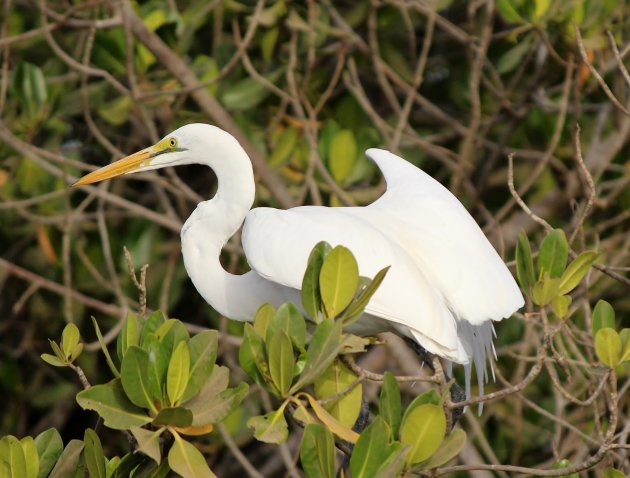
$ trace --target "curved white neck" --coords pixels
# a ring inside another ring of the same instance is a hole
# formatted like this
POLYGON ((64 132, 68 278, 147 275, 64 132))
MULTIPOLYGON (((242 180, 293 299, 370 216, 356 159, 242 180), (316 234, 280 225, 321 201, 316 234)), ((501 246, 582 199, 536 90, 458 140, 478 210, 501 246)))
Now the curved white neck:
POLYGON ((220 260, 221 250, 230 237, 238 230, 252 205, 255 194, 254 176, 251 161, 241 146, 230 136, 231 141, 222 142, 220 149, 207 150, 204 157, 196 157, 194 162, 210 166, 215 172, 219 185, 216 195, 210 200, 199 203, 182 228, 182 251, 186 270, 197 290, 206 301, 220 314, 234 320, 251 321, 259 306, 266 301, 270 301, 277 305, 288 299, 283 288, 265 280, 252 271, 242 275, 231 274, 223 269, 220 260))

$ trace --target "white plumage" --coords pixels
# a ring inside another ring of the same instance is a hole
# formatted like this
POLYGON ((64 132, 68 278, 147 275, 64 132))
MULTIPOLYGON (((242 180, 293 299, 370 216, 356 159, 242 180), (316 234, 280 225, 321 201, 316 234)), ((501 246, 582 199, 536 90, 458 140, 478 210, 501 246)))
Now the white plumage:
POLYGON ((471 363, 475 363, 480 389, 487 376, 485 365, 486 355, 492 348, 492 322, 507 318, 524 304, 523 297, 506 266, 462 204, 436 180, 403 159, 385 150, 370 149, 365 153, 379 167, 387 182, 387 192, 370 206, 334 208, 307 206, 283 210, 264 208, 249 210, 254 200, 255 188, 251 163, 246 153, 232 136, 216 127, 203 124, 190 124, 175 131, 153 146, 84 177, 77 184, 88 184, 120 174, 190 163, 206 164, 215 171, 219 184, 215 198, 199 204, 182 229, 182 248, 186 268, 196 288, 211 306, 223 315, 236 320, 251 320, 258 307, 266 301, 277 306, 289 299, 299 304, 299 291, 310 251, 317 242, 324 240, 333 245, 342 244, 350 249, 356 257, 361 275, 371 277, 384 267, 391 266, 385 280, 368 305, 365 316, 356 323, 355 332, 369 334, 390 329, 414 339, 427 350, 454 362, 466 365, 468 394, 471 363), (219 262, 220 249, 244 221, 242 240, 251 272, 238 276, 227 273, 219 262))

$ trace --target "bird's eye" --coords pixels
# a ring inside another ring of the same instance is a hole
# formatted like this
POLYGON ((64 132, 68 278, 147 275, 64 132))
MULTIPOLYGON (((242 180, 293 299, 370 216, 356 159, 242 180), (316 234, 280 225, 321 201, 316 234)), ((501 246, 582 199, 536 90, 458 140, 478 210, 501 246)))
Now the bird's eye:
POLYGON ((177 140, 174 138, 170 138, 169 141, 169 146, 174 148, 175 147, 177 146, 177 140))

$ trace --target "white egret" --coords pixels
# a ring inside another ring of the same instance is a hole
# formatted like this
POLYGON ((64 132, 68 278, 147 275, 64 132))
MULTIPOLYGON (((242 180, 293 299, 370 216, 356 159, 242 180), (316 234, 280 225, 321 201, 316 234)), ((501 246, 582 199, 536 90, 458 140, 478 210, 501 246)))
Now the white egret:
POLYGON ((199 293, 218 313, 235 320, 250 321, 261 303, 269 302, 277 306, 289 299, 299 304, 299 292, 310 251, 317 242, 324 240, 333 245, 342 244, 354 252, 361 275, 371 277, 383 267, 391 266, 387 276, 366 309, 366 314, 356 324, 356 333, 369 334, 390 330, 415 340, 429 352, 466 366, 466 389, 469 397, 471 365, 475 364, 481 394, 488 375, 485 365, 487 355, 492 351, 493 322, 509 317, 524 304, 523 296, 506 266, 462 204, 441 184, 405 160, 385 150, 369 149, 365 153, 380 169, 387 183, 387 191, 375 202, 365 207, 336 207, 305 206, 284 210, 263 207, 250 210, 255 197, 255 183, 250 159, 238 142, 227 132, 207 124, 189 124, 176 130, 154 145, 84 176, 74 186, 85 185, 120 175, 185 164, 203 164, 213 169, 218 179, 218 189, 214 198, 200 203, 185 223, 181 231, 182 249, 186 270, 199 293), (222 247, 244 222, 242 242, 251 271, 242 275, 233 275, 224 270, 219 260, 222 247))

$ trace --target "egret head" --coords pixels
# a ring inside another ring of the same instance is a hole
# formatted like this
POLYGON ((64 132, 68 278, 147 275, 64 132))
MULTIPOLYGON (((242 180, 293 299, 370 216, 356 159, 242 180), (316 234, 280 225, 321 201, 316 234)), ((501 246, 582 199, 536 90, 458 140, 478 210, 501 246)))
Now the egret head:
POLYGON ((144 149, 90 173, 79 179, 73 186, 80 186, 94 183, 121 175, 147 171, 160 168, 185 164, 196 163, 199 155, 212 151, 213 144, 219 143, 227 133, 216 127, 205 124, 190 124, 181 127, 166 136, 154 145, 144 149))

